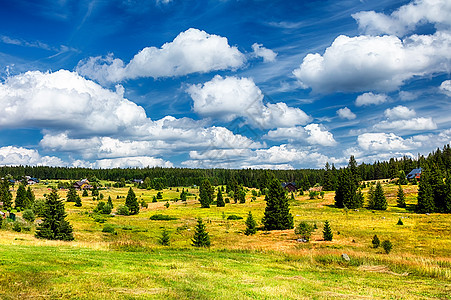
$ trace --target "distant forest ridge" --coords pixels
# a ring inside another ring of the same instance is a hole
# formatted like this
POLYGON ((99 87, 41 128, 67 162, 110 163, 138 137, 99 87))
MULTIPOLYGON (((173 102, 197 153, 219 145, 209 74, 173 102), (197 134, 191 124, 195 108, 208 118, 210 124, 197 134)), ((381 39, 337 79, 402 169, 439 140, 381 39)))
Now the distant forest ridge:
MULTIPOLYGON (((24 176, 31 176, 42 180, 53 179, 61 179, 77 180, 84 178, 95 178, 102 180, 120 181, 122 179, 129 180, 150 178, 162 182, 164 186, 183 186, 200 185, 203 179, 208 179, 214 185, 224 185, 233 180, 247 187, 263 188, 273 175, 283 182, 295 182, 298 187, 308 188, 317 184, 323 185, 327 173, 333 173, 337 171, 334 166, 327 163, 324 169, 275 170, 249 169, 201 169, 179 168, 163 168, 159 167, 147 168, 131 168, 99 169, 64 167, 34 166, 0 166, 0 177, 10 175, 16 179, 20 179, 24 176)), ((362 180, 372 180, 398 177, 401 170, 408 174, 412 169, 430 165, 440 170, 445 177, 451 169, 451 149, 448 143, 442 150, 438 149, 427 156, 420 155, 415 159, 406 156, 397 159, 392 158, 388 161, 378 161, 371 164, 363 163, 357 166, 359 175, 362 180)))

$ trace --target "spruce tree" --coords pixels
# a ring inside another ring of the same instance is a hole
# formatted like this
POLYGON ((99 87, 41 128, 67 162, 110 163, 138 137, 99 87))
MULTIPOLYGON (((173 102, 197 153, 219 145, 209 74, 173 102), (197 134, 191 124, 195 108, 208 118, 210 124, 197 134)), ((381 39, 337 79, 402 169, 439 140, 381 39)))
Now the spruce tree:
POLYGON ((338 177, 338 179, 335 196, 335 207, 341 208, 346 207, 350 209, 354 209, 359 208, 363 206, 363 195, 358 188, 358 184, 356 184, 356 180, 354 176, 349 168, 344 168, 346 169, 340 170, 338 177))
POLYGON ((430 184, 430 174, 428 168, 423 168, 422 170, 421 179, 419 184, 417 200, 418 201, 417 206, 417 211, 421 213, 431 213, 435 211, 434 196, 432 188, 430 184))
POLYGON ((111 196, 109 196, 107 201, 107 205, 111 207, 112 210, 114 207, 113 205, 111 196))
POLYGON ((130 214, 131 215, 138 214, 139 212, 139 204, 137 200, 137 198, 132 188, 130 187, 126 198, 125 205, 126 206, 128 207, 130 214))
POLYGON ((74 187, 70 187, 67 193, 66 197, 66 201, 69 202, 76 202, 77 198, 77 193, 74 187))
POLYGON ((399 185, 397 195, 397 206, 403 208, 405 208, 406 207, 405 196, 403 189, 401 185, 399 185))
POLYGON ((35 196, 30 186, 27 189, 26 193, 26 197, 28 201, 27 200, 26 208, 32 208, 34 204, 35 200, 35 196))
POLYGON ((333 234, 328 220, 326 220, 324 225, 323 234, 323 239, 326 241, 332 241, 333 237, 333 234))
POLYGON ((400 172, 399 170, 399 176, 398 174, 399 179, 398 184, 401 185, 407 185, 408 183, 405 173, 402 169, 400 172))
POLYGON ((444 207, 444 211, 447 213, 451 213, 451 178, 449 174, 447 180, 446 178, 445 190, 444 207))
POLYGON ((289 207, 288 200, 282 187, 278 179, 273 179, 270 183, 268 189, 266 196, 265 195, 266 206, 262 222, 266 230, 277 230, 292 229, 294 224, 293 223, 293 217, 290 212, 289 207))
POLYGON ((198 218, 197 224, 195 227, 195 231, 194 235, 192 239, 192 245, 196 247, 210 247, 210 238, 208 232, 206 231, 206 227, 201 218, 198 218))
POLYGON ((170 244, 170 236, 169 231, 165 228, 164 228, 161 234, 161 235, 158 240, 159 244, 165 246, 169 246, 170 244))
POLYGON ((211 185, 208 179, 205 179, 201 184, 199 190, 199 199, 202 208, 209 208, 213 200, 213 196, 214 190, 211 185))
POLYGON ((373 248, 378 248, 380 244, 380 241, 378 237, 376 236, 378 235, 374 235, 372 240, 372 244, 373 248))
POLYGON ((374 189, 373 185, 370 185, 370 187, 368 193, 368 208, 370 209, 375 206, 374 201, 374 189))
POLYGON ((81 207, 82 205, 81 199, 79 195, 76 195, 75 204, 76 207, 81 207))
POLYGON ((18 189, 16 193, 15 206, 16 209, 23 209, 27 208, 28 200, 26 196, 26 190, 24 185, 22 184, 20 184, 18 189))
POLYGON ((251 212, 249 210, 249 213, 245 223, 246 225, 245 235, 252 235, 256 233, 257 231, 256 224, 257 226, 256 222, 253 217, 251 212))
POLYGON ((380 182, 377 182, 375 190, 374 189, 374 194, 373 207, 369 207, 372 209, 379 210, 386 210, 387 208, 387 202, 382 186, 380 182))
POLYGON ((443 176, 442 176, 439 168, 436 164, 432 164, 429 168, 430 173, 429 182, 431 186, 433 193, 434 203, 435 207, 435 211, 439 212, 443 212, 445 209, 445 185, 443 181, 443 176))
POLYGON ((183 188, 182 191, 180 195, 181 202, 182 201, 186 201, 187 199, 187 194, 183 188))
POLYGON ((66 219, 65 221, 66 215, 64 207, 64 203, 60 200, 56 189, 53 189, 49 195, 47 195, 43 213, 42 221, 43 222, 39 224, 35 234, 37 238, 41 238, 53 240, 62 240, 69 241, 74 239, 73 235, 73 231, 72 227, 66 219))
POLYGON ((219 189, 217 194, 217 198, 216 203, 217 203, 217 207, 225 207, 225 203, 222 195, 221 189, 219 189))
POLYGON ((13 198, 11 193, 9 190, 9 183, 7 179, 3 179, 0 183, 0 201, 3 202, 3 208, 7 210, 10 210, 12 207, 12 198, 13 198))

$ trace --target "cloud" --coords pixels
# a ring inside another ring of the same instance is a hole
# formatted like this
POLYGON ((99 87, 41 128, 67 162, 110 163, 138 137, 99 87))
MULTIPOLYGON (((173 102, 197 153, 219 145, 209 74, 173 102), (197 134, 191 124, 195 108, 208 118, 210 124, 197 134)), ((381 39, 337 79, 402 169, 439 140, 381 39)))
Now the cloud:
POLYGON ((44 166, 63 166, 67 165, 60 158, 53 156, 41 156, 37 150, 24 148, 22 147, 7 146, 0 148, 0 166, 11 166, 24 165, 37 166, 35 165, 44 166))
POLYGON ((411 150, 417 147, 421 146, 421 143, 415 142, 411 139, 406 140, 398 136, 393 133, 365 133, 360 135, 359 135, 357 140, 358 144, 363 150, 380 152, 381 151, 404 150, 411 150))
POLYGON ((367 93, 365 93, 357 97, 355 103, 356 106, 360 106, 377 105, 388 101, 388 99, 387 95, 383 94, 374 94, 371 92, 367 93))
POLYGON ((400 36, 404 36, 405 34, 414 30, 417 26, 429 23, 434 24, 439 29, 451 26, 451 3, 446 0, 416 0, 402 6, 389 15, 372 11, 365 11, 354 14, 351 16, 357 21, 360 30, 367 34, 373 35, 388 34, 400 36))
POLYGON ((388 131, 386 130, 403 131, 421 131, 432 130, 437 129, 437 125, 431 118, 419 117, 418 118, 414 118, 406 120, 399 120, 391 121, 385 120, 378 123, 372 127, 376 130, 381 130, 388 131))
POLYGON ((327 130, 323 130, 320 125, 316 124, 310 124, 304 127, 308 135, 307 140, 310 144, 316 144, 324 146, 334 146, 337 144, 333 137, 332 133, 328 132, 327 130))
POLYGON ((126 157, 111 159, 107 159, 97 160, 94 164, 97 168, 101 168, 105 169, 110 168, 132 168, 159 167, 164 167, 168 168, 173 167, 172 163, 168 161, 164 161, 163 159, 148 157, 138 156, 140 157, 126 157))
POLYGON ((412 109, 412 110, 404 106, 399 105, 391 109, 386 109, 384 113, 387 118, 391 120, 397 120, 402 119, 400 120, 410 119, 416 116, 416 112, 412 109))
POLYGON ((352 120, 356 118, 356 115, 347 107, 345 107, 338 110, 337 109, 337 114, 340 118, 350 120, 352 120))
POLYGON ((80 76, 75 73, 64 70, 60 70, 54 73, 33 71, 7 78, 5 82, 0 84, 0 126, 12 128, 23 127, 46 128, 50 129, 69 128, 80 134, 88 133, 103 134, 109 134, 114 133, 124 128, 141 125, 147 122, 146 114, 143 108, 128 100, 123 97, 123 89, 120 88, 115 92, 103 88, 99 85, 80 76))
POLYGON ((193 108, 195 112, 205 117, 211 117, 229 121, 242 117, 250 124, 255 127, 267 128, 282 127, 291 127, 296 125, 305 124, 310 120, 310 117, 298 108, 288 107, 285 103, 281 102, 274 104, 269 103, 264 105, 263 100, 264 97, 261 91, 250 78, 224 77, 216 75, 212 80, 203 84, 191 85, 187 90, 194 102, 193 108))
POLYGON ((252 46, 253 52, 253 56, 255 57, 259 57, 263 58, 263 61, 266 62, 274 62, 276 59, 277 53, 271 50, 266 48, 261 44, 254 43, 252 46))
POLYGON ((110 55, 106 57, 92 57, 79 63, 76 69, 79 73, 101 83, 116 82, 128 79, 133 79, 141 77, 150 77, 157 78, 181 76, 193 73, 206 73, 219 70, 233 70, 243 67, 246 61, 245 55, 240 52, 237 48, 228 44, 227 38, 212 34, 209 34, 201 30, 192 28, 180 33, 172 42, 166 43, 159 48, 153 47, 147 47, 141 50, 127 65, 121 60, 110 55))
POLYGON ((451 80, 445 80, 447 81, 443 81, 440 86, 440 91, 449 97, 451 97, 451 80))
POLYGON ((293 70, 294 74, 303 88, 311 87, 315 92, 326 93, 337 91, 354 92, 375 90, 376 91, 392 91, 398 89, 405 81, 417 76, 425 76, 440 73, 447 73, 451 67, 450 63, 451 53, 451 33, 442 31, 438 31, 432 35, 412 35, 402 40, 395 36, 364 36, 350 37, 342 35, 336 38, 332 45, 326 49, 323 55, 316 53, 307 55, 298 69, 293 70))
POLYGON ((334 138, 332 133, 324 129, 322 125, 312 123, 304 127, 299 126, 295 127, 285 128, 279 128, 270 131, 262 137, 265 139, 278 141, 285 140, 295 144, 306 142, 311 145, 331 146, 335 146, 337 144, 334 138))

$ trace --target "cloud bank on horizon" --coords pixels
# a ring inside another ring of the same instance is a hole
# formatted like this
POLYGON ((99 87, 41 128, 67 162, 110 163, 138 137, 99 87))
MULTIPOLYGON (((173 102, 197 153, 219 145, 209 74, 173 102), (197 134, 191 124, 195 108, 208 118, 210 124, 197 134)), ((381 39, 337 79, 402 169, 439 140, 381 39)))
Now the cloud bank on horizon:
MULTIPOLYGON (((9 6, 12 15, 21 13, 21 19, 33 15, 49 28, 59 21, 67 40, 60 40, 21 28, 16 32, 6 32, 0 39, 5 47, 0 52, 3 78, 0 87, 0 165, 41 165, 104 168, 148 167, 263 168, 273 169, 320 168, 327 162, 342 166, 352 154, 361 162, 371 163, 378 160, 426 153, 451 142, 451 119, 449 112, 451 97, 451 2, 443 0, 415 0, 401 3, 386 1, 370 6, 357 1, 361 9, 350 13, 340 22, 349 22, 355 28, 344 32, 326 22, 327 9, 320 5, 313 11, 302 9, 304 15, 297 15, 297 8, 280 0, 278 11, 270 11, 260 7, 248 8, 255 3, 230 1, 219 4, 215 10, 189 8, 176 1, 156 1, 153 7, 134 8, 117 4, 99 4, 81 19, 70 7, 60 6, 59 12, 27 11, 21 6, 9 6), (123 10, 116 25, 102 23, 106 13, 114 14, 108 5, 118 5, 123 10), (308 39, 305 30, 326 33, 318 45, 308 39), (240 8, 249 13, 249 17, 241 19, 226 13, 240 8), (272 22, 260 22, 262 16, 277 18, 272 22), (315 17, 326 20, 322 22, 301 22, 315 17), (144 12, 159 16, 158 21, 147 18, 144 12), (194 15, 198 16, 197 21, 190 21, 194 15), (182 25, 173 25, 176 18, 182 25)), ((349 2, 349 10, 356 6, 349 2)))

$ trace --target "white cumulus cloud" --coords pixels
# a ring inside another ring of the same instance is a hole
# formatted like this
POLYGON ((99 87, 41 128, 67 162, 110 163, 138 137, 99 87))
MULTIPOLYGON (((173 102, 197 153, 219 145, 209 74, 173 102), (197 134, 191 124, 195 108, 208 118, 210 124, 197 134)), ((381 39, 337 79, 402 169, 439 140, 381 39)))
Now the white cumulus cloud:
POLYGON ((172 42, 166 43, 159 48, 153 47, 146 47, 136 54, 130 62, 126 64, 121 60, 110 55, 106 57, 92 57, 79 63, 76 69, 79 73, 101 83, 118 82, 127 79, 132 79, 142 77, 151 77, 156 78, 182 76, 193 73, 205 73, 218 70, 237 69, 243 66, 246 61, 246 56, 235 47, 229 45, 227 38, 205 32, 194 28, 190 28, 184 32, 181 32, 172 42))
POLYGON ((63 166, 67 165, 60 158, 53 156, 41 156, 37 150, 33 149, 29 149, 21 147, 6 146, 0 148, 0 166, 9 165, 7 166, 27 165, 34 166, 38 165, 43 166, 63 166))
POLYGON ((288 107, 285 103, 281 102, 274 104, 269 103, 264 105, 263 100, 264 97, 261 91, 250 78, 224 77, 216 75, 212 80, 203 84, 191 85, 187 90, 194 102, 193 108, 195 112, 203 116, 208 117, 218 118, 223 120, 230 121, 238 117, 243 117, 250 124, 254 126, 263 128, 288 127, 305 124, 310 120, 309 116, 299 108, 288 107))
POLYGON ((421 146, 421 143, 415 142, 411 139, 405 139, 392 133, 365 133, 360 135, 359 135, 357 140, 358 144, 363 150, 380 152, 381 151, 404 150, 409 150, 414 149, 419 146, 421 146))
POLYGON ((252 46, 253 52, 253 56, 255 57, 259 57, 263 58, 263 61, 266 62, 274 62, 276 59, 277 53, 276 53, 273 51, 264 47, 263 46, 262 44, 254 43, 252 46))
POLYGON ((337 143, 334 138, 332 133, 328 131, 323 129, 320 125, 316 124, 310 124, 304 127, 308 135, 307 140, 310 144, 316 144, 324 146, 335 146, 337 143))
POLYGON ((367 93, 365 93, 361 95, 360 95, 356 98, 355 105, 358 106, 378 105, 388 101, 388 99, 387 95, 383 94, 375 94, 371 92, 367 93))
POLYGON ((159 167, 166 167, 168 168, 173 167, 172 163, 159 158, 141 156, 139 157, 125 157, 110 159, 104 159, 95 161, 94 165, 98 168, 108 169, 109 168, 127 168, 132 167, 132 168, 159 167))
POLYGON ((387 118, 391 120, 395 120, 402 119, 402 120, 406 119, 410 119, 416 116, 416 114, 415 110, 407 108, 407 107, 400 105, 390 109, 386 109, 384 113, 387 118))
POLYGON ((337 109, 337 114, 340 118, 350 120, 352 120, 356 118, 356 115, 347 107, 345 107, 338 110, 337 109))
POLYGON ((449 97, 451 97, 451 80, 446 80, 441 83, 440 88, 441 92, 448 96, 449 97))
POLYGON ((420 117, 404 120, 396 120, 392 121, 388 120, 381 121, 381 122, 374 125, 373 128, 376 130, 383 130, 388 131, 386 130, 401 131, 421 131, 432 130, 437 129, 437 125, 430 117, 426 118, 427 117, 420 117))

